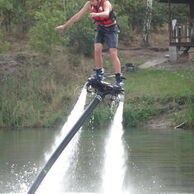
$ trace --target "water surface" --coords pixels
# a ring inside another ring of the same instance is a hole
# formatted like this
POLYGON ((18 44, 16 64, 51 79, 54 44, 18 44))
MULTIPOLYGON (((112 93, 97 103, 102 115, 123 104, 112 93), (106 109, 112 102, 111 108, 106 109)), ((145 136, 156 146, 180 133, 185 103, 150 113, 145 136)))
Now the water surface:
MULTIPOLYGON (((194 131, 188 130, 160 129, 125 129, 123 134, 122 143, 125 154, 123 158, 125 172, 124 175, 124 186, 126 193, 136 194, 153 193, 194 193, 194 131)), ((15 130, 9 129, 0 129, 0 193, 22 193, 26 192, 29 186, 43 165, 45 158, 45 153, 51 149, 53 142, 60 131, 59 129, 19 129, 15 130)), ((105 157, 105 153, 106 141, 109 134, 109 128, 105 129, 82 129, 79 139, 77 151, 74 155, 74 157, 67 174, 63 178, 62 183, 64 183, 62 188, 64 192, 102 192, 101 188, 103 184, 103 179, 102 175, 105 157)))

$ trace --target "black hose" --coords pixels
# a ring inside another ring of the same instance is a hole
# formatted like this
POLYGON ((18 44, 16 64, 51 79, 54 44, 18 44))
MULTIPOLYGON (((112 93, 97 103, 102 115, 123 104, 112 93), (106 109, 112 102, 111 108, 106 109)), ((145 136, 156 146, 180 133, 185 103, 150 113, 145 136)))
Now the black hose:
POLYGON ((34 194, 38 188, 42 181, 46 175, 57 159, 68 144, 77 132, 87 118, 90 114, 102 100, 104 98, 104 94, 102 93, 98 93, 91 103, 88 106, 75 124, 67 135, 61 143, 57 148, 45 165, 44 167, 39 174, 30 188, 27 194, 34 194))

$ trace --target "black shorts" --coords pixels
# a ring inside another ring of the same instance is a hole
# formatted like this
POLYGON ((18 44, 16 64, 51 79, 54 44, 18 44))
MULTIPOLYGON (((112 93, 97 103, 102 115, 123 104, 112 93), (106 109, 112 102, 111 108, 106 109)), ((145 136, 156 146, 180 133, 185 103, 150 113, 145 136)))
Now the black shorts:
POLYGON ((104 44, 102 43, 106 42, 109 48, 117 48, 118 46, 118 38, 119 28, 117 24, 110 26, 104 26, 98 25, 96 30, 95 43, 99 43, 104 44))

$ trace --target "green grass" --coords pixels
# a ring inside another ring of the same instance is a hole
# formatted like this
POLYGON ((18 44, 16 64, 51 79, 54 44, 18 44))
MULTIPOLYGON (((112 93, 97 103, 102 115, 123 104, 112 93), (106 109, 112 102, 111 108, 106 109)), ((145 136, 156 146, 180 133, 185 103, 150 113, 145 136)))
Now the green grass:
POLYGON ((180 123, 184 122, 188 127, 193 128, 194 126, 194 100, 192 98, 188 98, 185 103, 185 105, 186 105, 184 109, 179 112, 175 113, 174 117, 176 122, 179 123, 180 123))
POLYGON ((176 101, 174 106, 178 106, 181 104, 185 104, 185 109, 179 113, 175 113, 174 117, 177 123, 183 122, 187 122, 190 127, 194 124, 194 114, 193 103, 191 100, 187 100, 194 96, 194 72, 190 71, 173 71, 155 70, 140 70, 133 72, 125 73, 125 77, 128 79, 125 82, 125 94, 126 100, 124 110, 124 127, 134 127, 140 124, 140 125, 148 120, 159 111, 160 107, 159 103, 168 103, 169 99, 176 101), (187 98, 180 98, 185 97, 187 98))
POLYGON ((123 122, 125 128, 131 127, 135 127, 146 121, 152 117, 155 113, 157 110, 156 102, 151 98, 149 97, 142 97, 138 98, 135 98, 131 99, 126 102, 124 107, 123 122))
POLYGON ((30 127, 34 126, 38 127, 47 126, 51 126, 60 122, 64 120, 64 116, 67 114, 72 103, 73 97, 73 92, 72 88, 65 87, 60 83, 57 82, 54 74, 47 67, 47 72, 43 71, 45 70, 40 67, 38 68, 30 68, 23 71, 20 77, 12 76, 7 76, 1 81, 0 88, 0 127, 30 127))
MULTIPOLYGON (((6 127, 37 126, 52 126, 64 121, 64 117, 67 116, 77 95, 78 95, 79 89, 74 90, 79 85, 81 89, 81 83, 84 83, 83 78, 86 73, 88 75, 87 70, 83 76, 76 76, 76 80, 64 79, 64 85, 61 79, 61 74, 58 73, 55 66, 49 65, 45 67, 29 67, 24 69, 18 77, 14 76, 5 76, 0 85, 0 126, 6 127)), ((181 97, 188 97, 194 95, 194 77, 192 71, 177 72, 156 70, 139 70, 135 72, 124 73, 127 79, 125 82, 125 92, 126 100, 124 110, 124 125, 128 127, 132 126, 136 126, 140 123, 145 122, 153 116, 157 111, 157 105, 155 99, 163 99, 181 97)), ((94 125, 105 124, 109 122, 111 116, 110 109, 107 104, 101 104, 94 112, 92 116, 94 125)), ((188 104, 187 109, 181 113, 177 115, 177 119, 184 121, 186 118, 190 118, 189 122, 191 126, 194 122, 194 110, 188 107, 193 107, 193 102, 184 102, 188 104)), ((71 75, 75 70, 69 70, 66 74, 71 75)), ((64 67, 62 65, 60 73, 64 67)))
POLYGON ((125 75, 127 79, 125 82, 125 87, 126 95, 129 96, 134 97, 149 96, 157 98, 167 97, 168 96, 172 97, 181 96, 187 96, 194 95, 194 72, 190 71, 186 71, 182 72, 178 71, 175 72, 158 70, 138 70, 140 71, 125 73, 125 75))

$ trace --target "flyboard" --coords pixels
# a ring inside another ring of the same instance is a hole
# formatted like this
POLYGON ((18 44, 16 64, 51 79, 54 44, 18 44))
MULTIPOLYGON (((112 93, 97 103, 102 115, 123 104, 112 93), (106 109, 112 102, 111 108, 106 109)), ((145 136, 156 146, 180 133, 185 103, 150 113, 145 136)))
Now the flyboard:
MULTIPOLYGON (((111 103, 113 101, 117 103, 120 101, 123 101, 124 103, 124 89, 121 87, 115 84, 113 84, 103 81, 101 81, 92 77, 89 77, 85 85, 86 88, 88 93, 92 93, 97 94, 100 92, 100 93, 104 94, 104 97, 109 95, 111 103)), ((111 77, 110 75, 109 77, 111 77)))
POLYGON ((124 101, 124 90, 122 87, 108 83, 108 82, 101 81, 96 79, 92 77, 89 77, 85 85, 86 90, 90 93, 93 92, 95 95, 94 99, 93 99, 84 111, 80 117, 66 136, 62 141, 57 148, 53 153, 47 162, 38 175, 28 191, 27 194, 34 194, 40 185, 46 175, 60 155, 77 132, 80 129, 84 122, 96 107, 104 98, 104 97, 108 95, 111 97, 112 101, 124 101))

